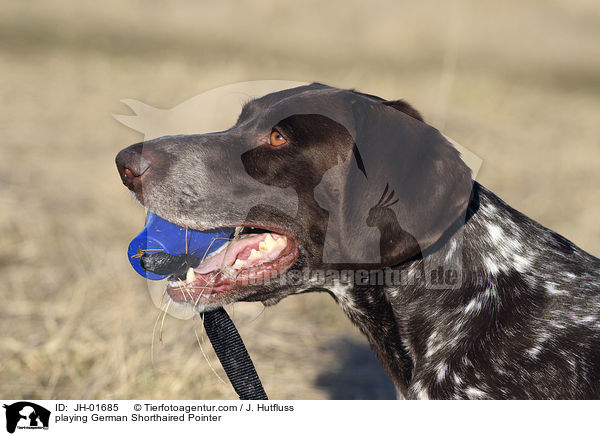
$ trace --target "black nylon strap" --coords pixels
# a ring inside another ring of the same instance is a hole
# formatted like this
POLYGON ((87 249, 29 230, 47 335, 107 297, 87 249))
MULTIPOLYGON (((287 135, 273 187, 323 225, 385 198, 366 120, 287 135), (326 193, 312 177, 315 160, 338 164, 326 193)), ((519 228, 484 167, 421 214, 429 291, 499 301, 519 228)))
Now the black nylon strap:
MULTIPOLYGON (((234 389, 241 400, 268 400, 255 368, 242 340, 233 322, 223 307, 203 313, 204 325, 207 335, 234 389)), ((190 265, 198 266, 199 260, 190 255, 183 255, 177 256, 161 252, 159 253, 144 253, 140 259, 142 267, 148 271, 163 274, 171 274, 176 277, 184 275, 190 265)))
POLYGON ((223 307, 203 314, 206 333, 234 389, 241 400, 268 400, 253 363, 235 326, 223 307))

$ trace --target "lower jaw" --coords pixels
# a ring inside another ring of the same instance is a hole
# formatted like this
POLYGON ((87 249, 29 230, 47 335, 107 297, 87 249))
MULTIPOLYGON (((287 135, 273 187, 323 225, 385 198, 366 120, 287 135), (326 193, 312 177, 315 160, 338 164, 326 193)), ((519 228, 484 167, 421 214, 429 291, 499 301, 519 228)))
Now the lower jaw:
POLYGON ((267 285, 269 281, 278 278, 270 275, 264 275, 259 277, 237 278, 234 280, 219 280, 218 284, 208 285, 188 284, 176 281, 175 285, 169 285, 167 288, 167 294, 175 301, 180 302, 191 303, 195 305, 224 299, 238 293, 242 292, 245 287, 253 286, 267 285))

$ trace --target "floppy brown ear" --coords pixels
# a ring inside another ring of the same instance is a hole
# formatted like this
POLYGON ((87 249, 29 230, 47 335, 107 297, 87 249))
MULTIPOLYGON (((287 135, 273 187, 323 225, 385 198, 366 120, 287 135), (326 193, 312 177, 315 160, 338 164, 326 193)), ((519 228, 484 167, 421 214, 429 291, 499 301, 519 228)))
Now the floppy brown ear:
POLYGON ((470 169, 462 160, 458 151, 435 129, 419 120, 420 114, 403 101, 379 102, 367 97, 358 96, 353 102, 355 153, 361 157, 364 173, 355 163, 347 169, 341 207, 337 217, 335 229, 338 261, 348 260, 352 263, 373 264, 383 267, 395 265, 421 252, 435 243, 454 222, 464 218, 471 194, 472 182, 470 169))

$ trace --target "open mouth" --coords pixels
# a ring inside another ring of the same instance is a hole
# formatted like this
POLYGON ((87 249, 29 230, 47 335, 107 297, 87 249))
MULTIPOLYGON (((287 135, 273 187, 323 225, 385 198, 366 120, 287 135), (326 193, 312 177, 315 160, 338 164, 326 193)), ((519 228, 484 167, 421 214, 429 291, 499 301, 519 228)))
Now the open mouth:
POLYGON ((282 234, 258 229, 242 228, 240 233, 230 241, 204 258, 196 268, 190 268, 187 272, 185 280, 170 280, 167 289, 168 294, 174 301, 189 303, 195 306, 206 304, 210 300, 223 299, 230 290, 238 289, 248 285, 258 285, 267 283, 289 269, 294 263, 298 255, 298 249, 296 241, 292 238, 282 234))

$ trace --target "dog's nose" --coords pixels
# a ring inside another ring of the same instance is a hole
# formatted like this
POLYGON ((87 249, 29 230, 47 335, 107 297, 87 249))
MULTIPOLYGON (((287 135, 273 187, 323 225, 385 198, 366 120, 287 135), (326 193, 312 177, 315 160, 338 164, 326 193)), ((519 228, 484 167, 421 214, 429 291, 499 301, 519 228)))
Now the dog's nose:
POLYGON ((116 164, 124 185, 131 190, 135 190, 135 182, 140 180, 139 178, 149 169, 151 165, 149 160, 142 155, 143 143, 138 143, 126 148, 119 152, 116 158, 116 164))

